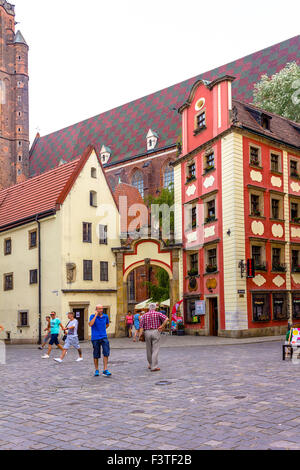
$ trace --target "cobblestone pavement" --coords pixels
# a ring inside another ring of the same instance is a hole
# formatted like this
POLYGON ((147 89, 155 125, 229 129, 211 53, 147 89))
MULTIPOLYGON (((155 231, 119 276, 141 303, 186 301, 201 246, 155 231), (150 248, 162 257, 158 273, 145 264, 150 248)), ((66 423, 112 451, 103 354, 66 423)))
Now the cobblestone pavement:
MULTIPOLYGON (((7 365, 0 365, 0 449, 90 449, 127 450, 154 449, 169 450, 212 449, 300 449, 300 412, 298 402, 300 397, 299 384, 300 365, 281 360, 281 342, 175 348, 162 348, 160 354, 161 373, 152 373, 147 370, 144 349, 113 349, 110 367, 113 374, 111 378, 94 378, 91 348, 85 344, 83 363, 75 363, 76 352, 71 350, 63 364, 57 364, 52 360, 42 360, 40 351, 32 346, 7 348, 7 365), (159 381, 168 381, 166 385, 159 385, 159 381)), ((57 351, 53 351, 52 357, 57 357, 57 351)))

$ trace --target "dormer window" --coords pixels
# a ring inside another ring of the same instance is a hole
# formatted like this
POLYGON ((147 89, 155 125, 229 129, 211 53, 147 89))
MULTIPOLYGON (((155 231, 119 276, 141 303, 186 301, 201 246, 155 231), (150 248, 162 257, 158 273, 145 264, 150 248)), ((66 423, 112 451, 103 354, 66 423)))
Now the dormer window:
POLYGON ((261 117, 261 126, 266 130, 270 130, 270 123, 272 118, 269 116, 265 114, 262 114, 261 117))
POLYGON ((111 152, 110 148, 104 145, 103 145, 101 149, 100 155, 102 164, 104 165, 107 164, 111 156, 111 152))
POLYGON ((157 145, 158 141, 158 134, 150 129, 149 130, 147 136, 147 150, 149 151, 155 149, 157 145))

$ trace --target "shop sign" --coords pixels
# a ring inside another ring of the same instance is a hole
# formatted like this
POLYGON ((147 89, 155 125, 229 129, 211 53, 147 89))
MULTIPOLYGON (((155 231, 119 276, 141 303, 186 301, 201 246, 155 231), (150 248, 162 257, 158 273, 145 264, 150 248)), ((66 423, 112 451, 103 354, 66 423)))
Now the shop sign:
POLYGON ((202 316, 206 315, 206 302, 204 301, 196 301, 195 304, 195 316, 202 316))

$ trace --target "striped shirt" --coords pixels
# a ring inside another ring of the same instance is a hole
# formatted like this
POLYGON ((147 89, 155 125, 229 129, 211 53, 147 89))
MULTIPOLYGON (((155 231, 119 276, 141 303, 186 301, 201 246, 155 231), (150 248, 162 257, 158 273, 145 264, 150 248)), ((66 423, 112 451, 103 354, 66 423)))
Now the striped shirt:
POLYGON ((159 328, 164 322, 168 317, 165 315, 159 312, 153 311, 149 311, 149 312, 143 315, 141 319, 140 326, 141 329, 148 330, 155 330, 159 328))

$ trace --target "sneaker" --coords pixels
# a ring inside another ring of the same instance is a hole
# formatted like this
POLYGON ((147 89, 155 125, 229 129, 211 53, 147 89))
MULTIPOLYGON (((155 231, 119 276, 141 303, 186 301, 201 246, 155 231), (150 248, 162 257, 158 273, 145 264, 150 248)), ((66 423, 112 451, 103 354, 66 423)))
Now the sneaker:
POLYGON ((79 358, 75 361, 78 362, 84 361, 83 360, 83 358, 79 358))
POLYGON ((47 354, 46 353, 43 357, 42 355, 42 359, 48 359, 51 357, 47 354))
POLYGON ((62 359, 58 358, 54 358, 54 362, 55 361, 59 363, 62 363, 64 361, 62 359))
POLYGON ((110 377, 112 375, 108 370, 104 370, 106 371, 103 371, 103 376, 110 377))
POLYGON ((99 370, 96 370, 94 375, 95 377, 99 377, 100 375, 99 370))
POLYGON ((38 348, 39 350, 43 350, 43 349, 40 345, 38 348))

